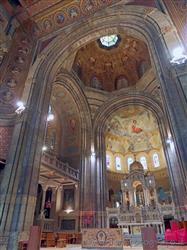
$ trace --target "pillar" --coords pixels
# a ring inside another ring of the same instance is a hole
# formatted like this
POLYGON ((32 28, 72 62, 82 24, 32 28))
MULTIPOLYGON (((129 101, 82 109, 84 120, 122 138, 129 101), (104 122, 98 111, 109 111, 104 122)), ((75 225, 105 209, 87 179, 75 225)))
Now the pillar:
POLYGON ((61 186, 59 186, 57 190, 56 201, 56 210, 55 208, 56 212, 56 213, 60 212, 62 208, 62 191, 63 187, 61 186))
POLYGON ((93 175, 92 175, 95 180, 95 186, 93 190, 93 199, 95 195, 96 200, 95 207, 96 214, 95 219, 96 219, 95 223, 95 227, 101 228, 106 227, 106 218, 107 220, 106 211, 107 198, 106 169, 106 160, 104 156, 105 156, 105 139, 104 134, 100 133, 97 131, 95 139, 95 142, 93 138, 93 142, 91 147, 91 151, 92 155, 91 160, 92 171, 94 171, 93 175))
POLYGON ((46 194, 46 190, 47 192, 48 186, 47 185, 43 185, 42 183, 42 188, 43 192, 42 197, 41 212, 42 214, 44 212, 45 202, 46 194))
POLYGON ((46 119, 45 115, 47 114, 50 95, 50 86, 46 87, 45 93, 42 90, 43 88, 41 83, 43 83, 42 78, 38 77, 38 82, 33 82, 33 85, 26 108, 22 113, 16 116, 14 130, 11 144, 2 182, 0 184, 0 222, 1 220, 0 229, 0 240, 1 250, 17 250, 19 240, 27 240, 29 236, 30 228, 33 223, 37 194, 42 146, 43 142, 46 119), (43 102, 40 102, 42 98, 43 102))
POLYGON ((56 212, 56 205, 57 193, 58 187, 52 187, 52 191, 51 206, 51 211, 50 218, 53 219, 55 218, 56 212))
MULTIPOLYGON (((170 121, 168 133, 168 137, 170 138, 170 142, 166 143, 167 138, 163 141, 166 154, 166 158, 168 163, 169 169, 169 174, 174 198, 174 202, 176 207, 176 218, 180 220, 183 216, 187 220, 187 214, 185 206, 187 202, 187 188, 185 184, 187 177, 187 156, 186 152, 187 144, 187 119, 186 110, 187 102, 186 98, 187 94, 186 82, 187 76, 187 63, 182 65, 170 65, 169 71, 164 65, 162 65, 161 86, 163 97, 163 103, 165 107, 166 114, 170 121)), ((163 62, 165 60, 162 56, 163 62)))
POLYGON ((144 187, 143 189, 144 197, 145 205, 148 205, 148 199, 147 192, 147 188, 144 187))
POLYGON ((134 191, 132 188, 130 191, 129 189, 129 194, 130 206, 134 206, 135 202, 134 204, 134 191))

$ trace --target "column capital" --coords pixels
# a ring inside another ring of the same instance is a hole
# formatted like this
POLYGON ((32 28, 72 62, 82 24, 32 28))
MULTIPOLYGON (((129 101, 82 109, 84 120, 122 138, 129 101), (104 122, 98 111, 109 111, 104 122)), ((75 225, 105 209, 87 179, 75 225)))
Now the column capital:
POLYGON ((44 183, 38 183, 42 186, 42 190, 45 192, 46 192, 49 186, 48 184, 44 183))

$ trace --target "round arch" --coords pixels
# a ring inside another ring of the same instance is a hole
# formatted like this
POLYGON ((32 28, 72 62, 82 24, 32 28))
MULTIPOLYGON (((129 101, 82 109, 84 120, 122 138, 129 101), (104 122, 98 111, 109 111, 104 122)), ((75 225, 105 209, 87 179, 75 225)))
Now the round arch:
MULTIPOLYGON (((106 129, 106 125, 107 121, 115 112, 128 106, 141 106, 151 111, 154 115, 158 123, 160 134, 165 155, 167 162, 168 170, 175 203, 177 208, 181 202, 181 198, 184 203, 186 199, 181 197, 179 192, 178 191, 178 185, 181 185, 180 190, 183 188, 179 180, 177 181, 174 175, 174 169, 179 166, 179 158, 177 152, 174 147, 171 149, 167 143, 168 134, 171 130, 167 116, 162 107, 160 103, 154 99, 155 98, 142 92, 137 92, 135 91, 131 93, 123 91, 114 97, 109 99, 98 111, 95 117, 93 126, 94 132, 94 146, 96 158, 95 163, 97 175, 97 183, 95 192, 96 194, 101 193, 104 198, 101 202, 97 196, 96 199, 98 203, 97 207, 99 211, 105 211, 106 207, 106 194, 107 193, 106 186, 106 154, 105 139, 104 134, 106 129), (102 178, 102 185, 100 182, 102 178)), ((183 211, 179 211, 178 215, 180 219, 183 214, 183 211)), ((182 179, 181 172, 178 172, 180 180, 182 179)), ((105 225, 105 218, 103 217, 102 225, 105 225)))
MULTIPOLYGON (((38 58, 30 70, 23 94, 23 99, 27 104, 28 110, 21 121, 21 125, 17 124, 15 130, 11 149, 13 153, 9 160, 6 177, 6 182, 3 189, 4 199, 1 203, 8 204, 12 199, 22 205, 22 209, 12 211, 9 207, 4 208, 0 206, 0 216, 2 220, 1 228, 8 232, 14 232, 16 227, 21 231, 28 231, 32 221, 35 200, 39 169, 40 150, 44 133, 39 134, 45 126, 45 122, 48 110, 52 86, 58 73, 61 69, 63 63, 71 53, 81 47, 88 42, 106 34, 110 31, 123 31, 147 42, 152 59, 152 63, 155 69, 162 88, 166 109, 176 128, 180 124, 176 124, 175 118, 179 113, 183 115, 185 107, 182 105, 180 110, 176 111, 173 102, 174 95, 178 93, 175 82, 171 80, 169 69, 169 60, 170 56, 168 50, 171 46, 164 35, 163 29, 157 21, 158 11, 147 8, 122 6, 118 5, 107 9, 107 16, 105 11, 101 11, 80 27, 79 23, 74 25, 67 36, 67 32, 57 36, 49 45, 38 58), (12 185, 8 186, 11 181, 14 185, 14 194, 12 192, 12 185), (21 140, 24 146, 17 144, 21 140), (9 213, 9 222, 6 218, 9 213), (24 188, 24 192, 22 196, 20 195, 24 188), (28 176, 27 181, 23 176, 28 176), (16 177, 18 182, 13 182, 16 177), (15 216, 17 219, 16 223, 14 220, 15 216), (30 122, 29 127, 26 121, 30 122), (12 197, 16 193, 16 197, 12 197), (25 215, 24 219, 21 217, 25 215), (25 163, 30 162, 30 164, 25 163)), ((91 137, 93 140, 93 135, 89 128, 92 127, 90 117, 87 116, 85 125, 88 130, 83 133, 83 141, 86 146, 84 158, 82 162, 81 178, 82 186, 88 184, 93 177, 93 183, 90 188, 90 192, 94 191, 96 180, 100 177, 100 187, 101 185, 101 177, 104 173, 95 172, 91 166, 91 137)), ((89 209, 94 208, 95 201, 88 192, 83 194, 82 206, 89 209)), ((84 94, 79 85, 74 81, 73 88, 77 88, 82 98, 80 108, 83 104, 88 108, 84 111, 89 113, 89 109, 84 94)), ((103 189, 97 199, 97 204, 101 204, 97 209, 105 210, 102 201, 105 190, 104 184, 103 189)), ((105 226, 104 216, 95 220, 95 225, 100 227, 105 226)), ((15 240, 9 242, 12 250, 16 244, 15 240)), ((170 22, 161 15, 165 24, 170 22)), ((179 138, 183 138, 180 133, 179 138)), ((181 190, 178 184, 178 190, 181 190)))

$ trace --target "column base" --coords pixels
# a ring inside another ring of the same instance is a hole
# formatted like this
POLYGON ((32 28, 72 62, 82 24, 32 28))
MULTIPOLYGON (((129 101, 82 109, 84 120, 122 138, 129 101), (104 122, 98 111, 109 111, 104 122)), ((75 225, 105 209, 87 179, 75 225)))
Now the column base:
POLYGON ((29 237, 29 232, 6 232, 4 233, 0 233, 0 249, 3 250, 16 250, 18 249, 18 245, 20 241, 28 241, 29 237))

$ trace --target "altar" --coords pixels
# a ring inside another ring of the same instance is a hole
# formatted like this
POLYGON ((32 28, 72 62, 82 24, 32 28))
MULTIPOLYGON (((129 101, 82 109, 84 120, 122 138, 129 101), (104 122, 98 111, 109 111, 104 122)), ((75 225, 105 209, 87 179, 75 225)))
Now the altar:
POLYGON ((93 229, 83 229, 82 232, 82 248, 85 249, 91 249, 114 250, 122 250, 123 248, 123 241, 122 230, 120 229, 115 229, 101 228, 95 229, 97 228, 93 229))
POLYGON ((107 219, 108 227, 110 227, 110 221, 115 219, 117 222, 117 227, 122 229, 123 233, 131 235, 137 234, 141 234, 141 227, 150 227, 154 228, 157 234, 163 234, 164 232, 163 218, 158 200, 156 189, 156 185, 154 175, 145 172, 143 167, 141 163, 135 160, 130 166, 130 170, 128 175, 121 181, 122 199, 120 207, 114 208, 107 208, 107 219))

